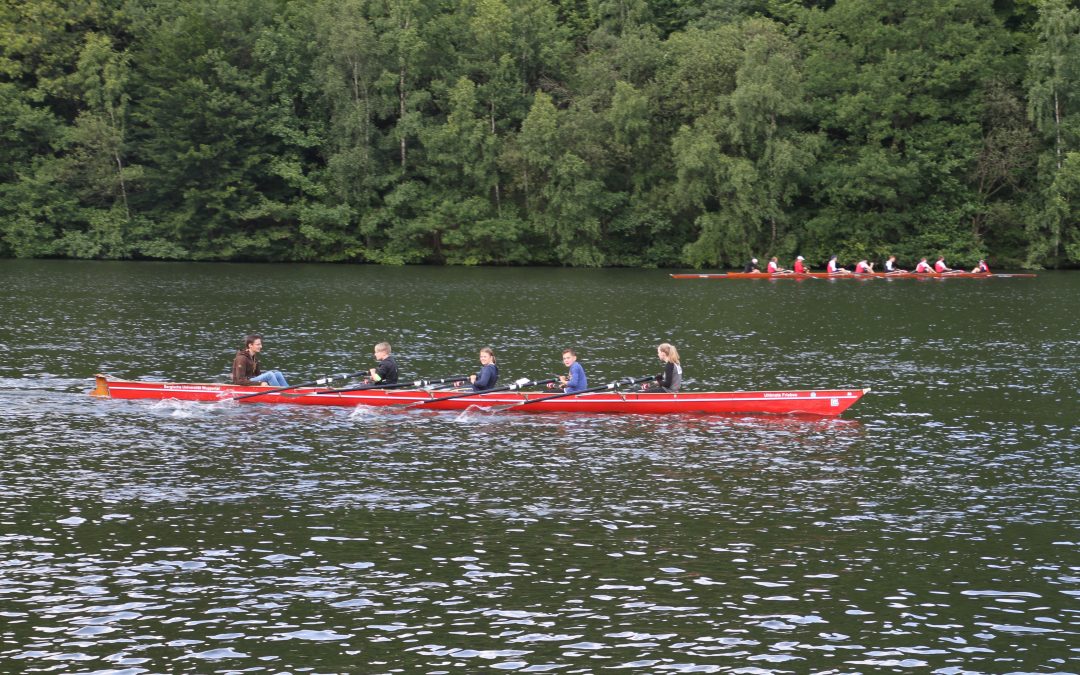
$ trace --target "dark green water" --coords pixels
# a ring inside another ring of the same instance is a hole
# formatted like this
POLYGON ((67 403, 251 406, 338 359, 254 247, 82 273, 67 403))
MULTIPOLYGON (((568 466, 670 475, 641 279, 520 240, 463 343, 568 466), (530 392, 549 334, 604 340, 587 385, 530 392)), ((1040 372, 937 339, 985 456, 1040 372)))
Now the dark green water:
POLYGON ((663 271, 456 269, 0 261, 0 672, 142 673, 806 672, 1080 672, 1080 526, 1079 469, 1080 274, 1048 273, 1033 279, 947 280, 672 281, 663 271), (372 366, 371 345, 389 339, 408 378, 475 371, 479 346, 495 347, 505 380, 561 373, 560 349, 576 346, 593 383, 658 371, 655 343, 668 340, 680 348, 689 390, 870 386, 874 391, 838 420, 467 414, 111 401, 87 397, 93 373, 187 381, 223 380, 240 336, 253 329, 265 335, 264 363, 296 380, 372 366))

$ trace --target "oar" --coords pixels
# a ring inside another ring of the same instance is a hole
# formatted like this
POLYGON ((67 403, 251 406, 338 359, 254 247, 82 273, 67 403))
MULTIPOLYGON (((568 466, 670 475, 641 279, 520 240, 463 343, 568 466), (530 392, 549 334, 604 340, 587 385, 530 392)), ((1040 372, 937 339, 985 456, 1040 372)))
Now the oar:
POLYGON ((524 387, 541 386, 557 381, 558 377, 553 377, 548 379, 535 381, 528 378, 522 378, 517 380, 511 384, 490 389, 478 392, 470 392, 444 397, 440 397, 414 402, 409 404, 410 407, 424 405, 428 403, 440 402, 469 397, 478 397, 493 393, 518 390, 524 387))
POLYGON ((468 379, 468 375, 460 375, 447 377, 431 379, 423 379, 410 382, 386 385, 372 384, 370 383, 352 387, 320 392, 315 392, 315 395, 327 395, 372 389, 393 389, 413 387, 417 388, 448 384, 453 385, 454 383, 468 379))
POLYGON ((349 379, 366 374, 369 371, 360 371, 360 372, 349 374, 344 374, 328 375, 313 381, 303 383, 279 388, 275 388, 255 393, 251 393, 225 400, 239 401, 244 399, 278 393, 285 391, 311 386, 318 386, 330 383, 337 379, 349 379))
POLYGON ((615 389, 622 385, 633 386, 648 381, 657 379, 655 375, 649 375, 636 378, 627 378, 614 381, 607 384, 585 389, 580 391, 562 393, 539 398, 531 399, 502 408, 504 410, 515 407, 577 395, 615 389))

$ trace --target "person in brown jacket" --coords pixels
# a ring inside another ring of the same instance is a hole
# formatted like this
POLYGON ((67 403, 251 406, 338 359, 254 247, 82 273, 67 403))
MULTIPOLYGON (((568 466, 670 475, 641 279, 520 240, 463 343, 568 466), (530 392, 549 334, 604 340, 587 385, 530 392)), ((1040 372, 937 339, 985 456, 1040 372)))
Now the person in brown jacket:
POLYGON ((246 335, 244 348, 238 350, 232 366, 232 383, 239 385, 250 385, 259 384, 263 386, 284 387, 289 386, 283 374, 277 370, 271 370, 264 373, 260 370, 258 356, 263 346, 261 334, 246 335))

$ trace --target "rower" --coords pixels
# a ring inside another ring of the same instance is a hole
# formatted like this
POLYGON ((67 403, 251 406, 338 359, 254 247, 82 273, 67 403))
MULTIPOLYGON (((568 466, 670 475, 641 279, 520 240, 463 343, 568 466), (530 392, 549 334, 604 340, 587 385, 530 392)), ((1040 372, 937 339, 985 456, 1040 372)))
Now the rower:
POLYGON ((391 345, 387 342, 380 342, 374 346, 374 357, 379 363, 379 367, 370 369, 370 379, 373 384, 388 385, 398 383, 398 367, 394 358, 391 354, 391 345))
POLYGON ((798 255, 793 265, 794 273, 799 274, 804 274, 808 272, 808 271, 804 264, 804 256, 798 255))
POLYGON ((990 274, 991 272, 985 260, 980 259, 978 263, 971 271, 971 273, 980 274, 990 274))
POLYGON ((885 273, 888 274, 903 273, 907 273, 907 270, 900 269, 895 266, 896 260, 896 255, 890 255, 888 259, 884 265, 885 273))
POLYGON ((281 372, 277 370, 261 372, 258 356, 263 347, 262 335, 250 334, 245 337, 244 347, 238 350, 233 362, 231 376, 233 384, 242 385, 256 385, 278 387, 288 387, 288 383, 281 372))
POLYGON ((779 267, 778 262, 778 256, 773 256, 767 265, 767 272, 771 274, 789 274, 793 271, 779 267))
POLYGON ((842 267, 839 266, 837 261, 838 255, 833 255, 829 260, 827 267, 827 272, 830 274, 850 274, 851 272, 842 267))
POLYGON ((922 257, 916 267, 914 271, 919 274, 930 274, 934 273, 934 271, 929 264, 926 257, 922 257))
POLYGON ((474 392, 486 391, 495 387, 498 379, 498 368, 496 364, 496 359, 492 348, 488 347, 483 347, 479 353, 479 359, 481 364, 481 368, 479 372, 470 376, 469 380, 474 392))
POLYGON ((760 269, 758 266, 758 258, 753 258, 744 266, 743 273, 760 273, 760 269))
POLYGON ((944 256, 939 256, 934 266, 934 271, 940 274, 954 273, 958 271, 948 267, 944 260, 944 256))
POLYGON ((873 263, 868 263, 866 259, 863 259, 856 264, 854 271, 854 273, 859 274, 873 274, 873 263))
POLYGON ((679 354, 674 346, 668 343, 663 343, 657 346, 657 355, 660 361, 665 364, 664 371, 656 376, 656 382, 642 384, 642 391, 678 392, 681 386, 682 372, 679 354))
POLYGON ((566 393, 574 393, 582 391, 588 388, 587 378, 583 367, 577 360, 576 352, 570 348, 565 348, 562 353, 562 361, 569 371, 567 376, 559 376, 558 383, 551 382, 546 386, 549 388, 559 387, 566 393))

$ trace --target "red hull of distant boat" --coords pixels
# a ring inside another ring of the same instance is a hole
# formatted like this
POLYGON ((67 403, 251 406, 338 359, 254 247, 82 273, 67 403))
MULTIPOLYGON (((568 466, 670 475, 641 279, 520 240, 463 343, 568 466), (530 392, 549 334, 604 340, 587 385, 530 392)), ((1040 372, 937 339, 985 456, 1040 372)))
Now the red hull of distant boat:
POLYGON ((728 273, 685 273, 669 274, 674 279, 798 279, 814 278, 837 279, 874 279, 878 278, 895 279, 917 278, 922 279, 986 278, 1033 278, 1036 274, 984 273, 958 272, 941 274, 935 273, 885 273, 881 272, 867 273, 832 274, 825 272, 798 273, 783 274, 730 272, 728 273))
MULTIPOLYGON (((503 392, 444 400, 461 392, 410 389, 388 390, 374 389, 339 393, 325 388, 301 388, 243 399, 240 403, 261 403, 336 406, 395 406, 439 410, 463 410, 475 407, 488 408, 498 407, 508 412, 614 414, 759 414, 838 416, 859 400, 870 389, 663 393, 641 392, 602 392, 563 397, 522 405, 527 402, 554 395, 548 392, 503 392)), ((216 384, 133 381, 98 375, 92 395, 104 398, 220 402, 259 392, 261 387, 216 384)))

